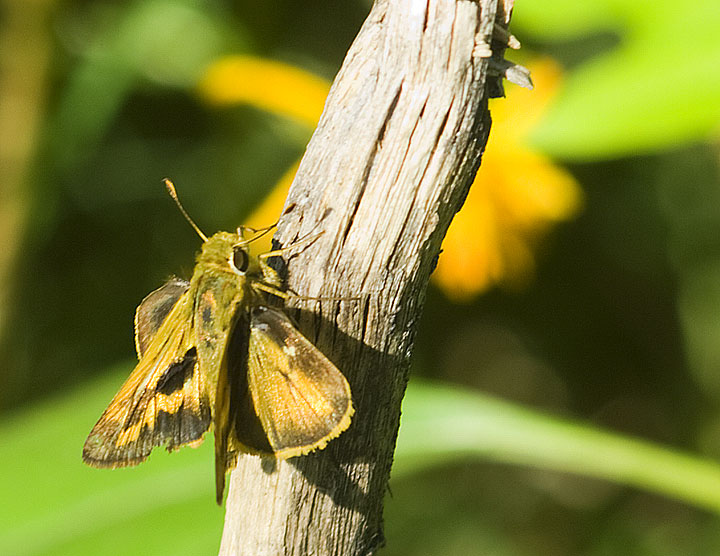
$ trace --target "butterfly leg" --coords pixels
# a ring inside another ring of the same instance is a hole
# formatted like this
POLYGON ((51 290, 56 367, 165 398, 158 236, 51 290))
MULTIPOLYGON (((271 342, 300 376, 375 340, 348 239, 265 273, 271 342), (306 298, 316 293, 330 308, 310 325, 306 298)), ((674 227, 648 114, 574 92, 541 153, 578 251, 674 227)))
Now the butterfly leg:
MULTIPOLYGON (((290 251, 307 245, 315 241, 323 232, 321 231, 298 241, 288 246, 258 255, 257 259, 265 282, 276 288, 281 288, 282 282, 276 270, 271 267, 267 262, 268 257, 280 256, 290 251)), ((286 294, 279 297, 288 298, 286 294)))
POLYGON ((242 246, 246 245, 262 237, 268 233, 268 232, 277 227, 278 222, 276 222, 269 226, 261 228, 255 228, 247 226, 242 225, 237 228, 237 232, 239 236, 244 239, 238 244, 242 246), (254 234, 252 238, 245 239, 246 232, 254 234))

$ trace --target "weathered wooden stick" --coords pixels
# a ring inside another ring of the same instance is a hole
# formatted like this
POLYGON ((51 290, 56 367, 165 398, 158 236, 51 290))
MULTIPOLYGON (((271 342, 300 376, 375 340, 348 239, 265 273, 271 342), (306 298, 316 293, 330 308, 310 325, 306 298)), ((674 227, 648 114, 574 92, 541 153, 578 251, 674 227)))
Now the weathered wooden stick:
POLYGON ((275 240, 284 246, 322 230, 316 242, 287 259, 288 287, 304 296, 321 296, 323 301, 297 300, 299 328, 343 371, 351 385, 356 412, 351 427, 324 450, 303 457, 277 462, 253 456, 242 456, 231 476, 221 556, 333 555, 354 556, 373 554, 383 542, 382 511, 392 460, 412 345, 428 282, 449 223, 462 204, 479 165, 491 123, 486 105, 489 91, 498 91, 497 79, 487 77, 491 42, 494 55, 502 57, 503 43, 492 43, 494 24, 505 26, 511 0, 461 0, 377 0, 334 82, 320 122, 299 168, 275 240))

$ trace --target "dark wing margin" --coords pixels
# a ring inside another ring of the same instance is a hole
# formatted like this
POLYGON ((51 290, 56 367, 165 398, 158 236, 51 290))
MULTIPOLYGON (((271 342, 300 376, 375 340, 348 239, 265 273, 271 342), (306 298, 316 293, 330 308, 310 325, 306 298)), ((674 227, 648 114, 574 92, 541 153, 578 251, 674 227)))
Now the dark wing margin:
POLYGON ((189 288, 189 282, 177 278, 173 278, 146 296, 137 307, 135 317, 135 342, 137 354, 140 359, 174 305, 189 288))
MULTIPOLYGON (((279 458, 296 457, 324 447, 328 442, 349 427, 353 409, 349 384, 341 372, 310 342, 298 331, 286 315, 279 310, 264 306, 252 308, 248 352, 248 387, 255 410, 273 454, 279 458)), ((238 427, 243 426, 236 420, 238 427)))

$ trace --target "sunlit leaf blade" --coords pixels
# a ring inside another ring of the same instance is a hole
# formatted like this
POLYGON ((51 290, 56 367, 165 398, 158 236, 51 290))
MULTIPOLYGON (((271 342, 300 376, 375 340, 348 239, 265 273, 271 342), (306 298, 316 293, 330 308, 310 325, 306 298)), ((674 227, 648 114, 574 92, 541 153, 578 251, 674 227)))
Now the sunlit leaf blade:
MULTIPOLYGON (((81 445, 91 426, 129 370, 125 367, 107 378, 8 418, 0 427, 3 442, 0 446, 0 497, 5 503, 0 510, 0 554, 25 555, 141 554, 166 555, 216 553, 220 540, 224 512, 214 504, 211 441, 196 450, 184 449, 170 455, 158 452, 136 469, 100 470, 85 467, 80 460, 81 445)), ((559 419, 481 394, 437 383, 414 380, 408 388, 393 472, 394 478, 434 465, 475 458, 580 474, 654 491, 720 513, 720 467, 714 462, 572 421, 559 419)))
POLYGON ((709 48, 689 60, 683 52, 644 47, 639 50, 624 50, 608 55, 570 73, 564 90, 546 118, 531 135, 532 142, 546 152, 559 157, 579 159, 597 159, 629 155, 640 152, 651 152, 709 138, 720 129, 720 72, 707 71, 720 59, 720 41, 713 41, 709 48), (670 87, 670 81, 679 85, 670 87))
POLYGON ((720 513, 720 466, 715 462, 648 442, 607 431, 585 423, 555 417, 473 391, 431 382, 416 380, 410 383, 403 405, 402 421, 393 471, 394 476, 459 459, 477 458, 578 474, 602 479, 651 491, 720 513))
POLYGON ((223 514, 214 501, 211 443, 196 450, 188 449, 169 455, 162 452, 153 455, 148 462, 136 468, 112 470, 91 469, 82 463, 80 456, 84 438, 130 369, 124 366, 121 371, 56 400, 38 405, 5 421, 0 428, 3 441, 0 445, 0 497, 4 502, 0 511, 0 554, 24 555, 139 554, 145 553, 156 555, 214 553, 219 545, 223 514))
POLYGON ((720 13, 714 0, 696 2, 679 11, 674 1, 641 2, 595 1, 587 3, 565 2, 548 3, 534 0, 525 3, 514 19, 520 33, 554 41, 601 33, 616 33, 619 44, 606 51, 590 54, 588 60, 568 73, 564 89, 543 121, 532 133, 533 143, 548 154, 569 159, 599 159, 651 152, 713 138, 720 130, 720 72, 715 70, 720 56, 720 13))
POLYGON ((587 0, 580 2, 573 0, 558 0, 551 2, 546 2, 542 0, 524 0, 520 9, 515 9, 512 18, 512 29, 520 38, 529 33, 535 36, 540 36, 547 40, 556 40, 569 37, 574 37, 586 33, 610 27, 617 21, 618 10, 609 9, 609 0, 587 0))

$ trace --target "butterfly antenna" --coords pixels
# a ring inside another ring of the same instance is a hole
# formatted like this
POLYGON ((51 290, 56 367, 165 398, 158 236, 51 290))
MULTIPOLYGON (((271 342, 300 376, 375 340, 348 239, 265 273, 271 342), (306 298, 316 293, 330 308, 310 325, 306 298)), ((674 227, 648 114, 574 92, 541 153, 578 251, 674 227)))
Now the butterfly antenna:
POLYGON ((208 241, 208 238, 200 229, 185 210, 178 197, 176 189, 173 183, 169 179, 165 178, 163 181, 169 194, 175 202, 182 214, 189 223, 204 242, 208 241))

